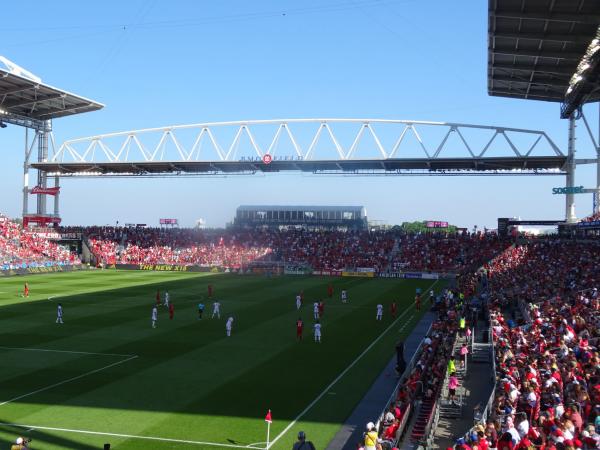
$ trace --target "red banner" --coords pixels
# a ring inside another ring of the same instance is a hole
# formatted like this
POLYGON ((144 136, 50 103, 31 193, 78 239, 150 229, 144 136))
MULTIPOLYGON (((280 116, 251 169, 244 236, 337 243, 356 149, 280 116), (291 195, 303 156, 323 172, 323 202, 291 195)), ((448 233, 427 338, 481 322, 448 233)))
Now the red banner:
POLYGON ((32 194, 39 194, 56 195, 60 192, 60 187, 48 187, 44 188, 40 186, 36 186, 30 190, 31 195, 32 194))
POLYGON ((57 217, 45 216, 33 215, 23 216, 23 225, 26 229, 31 222, 43 227, 51 224, 60 224, 61 218, 57 217))

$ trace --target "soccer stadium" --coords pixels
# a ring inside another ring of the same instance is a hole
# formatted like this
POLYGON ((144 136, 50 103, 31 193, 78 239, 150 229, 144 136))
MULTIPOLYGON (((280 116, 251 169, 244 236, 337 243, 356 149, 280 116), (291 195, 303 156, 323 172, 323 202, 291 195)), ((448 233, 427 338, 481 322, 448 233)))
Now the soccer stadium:
POLYGON ((284 450, 591 450, 600 448, 600 6, 597 0, 499 0, 460 2, 366 0, 287 2, 109 2, 98 4, 60 1, 34 5, 5 5, 6 45, 0 57, 0 190, 0 449, 206 450, 221 449, 284 450))

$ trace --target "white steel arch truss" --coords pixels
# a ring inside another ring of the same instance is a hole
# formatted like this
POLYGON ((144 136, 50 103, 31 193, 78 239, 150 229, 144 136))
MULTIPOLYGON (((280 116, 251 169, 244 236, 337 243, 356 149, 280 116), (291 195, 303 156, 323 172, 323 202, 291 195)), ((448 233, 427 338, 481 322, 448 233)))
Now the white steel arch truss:
POLYGON ((343 161, 366 160, 356 154, 366 135, 372 140, 370 160, 402 159, 408 151, 419 151, 424 159, 435 161, 444 157, 449 148, 449 138, 455 132, 462 145, 463 158, 479 159, 486 158, 494 142, 501 141, 508 145, 505 157, 527 159, 536 150, 547 156, 566 156, 544 131, 482 125, 408 120, 364 119, 277 119, 266 120, 202 123, 135 130, 98 135, 65 141, 59 148, 51 152, 48 163, 107 163, 192 162, 196 161, 213 162, 229 162, 238 161, 237 149, 242 139, 247 138, 254 158, 261 159, 266 155, 305 161, 334 160, 343 161), (356 127, 352 143, 344 148, 336 127, 356 127), (397 138, 386 144, 376 129, 381 126, 395 127, 397 138), (317 149, 325 135, 335 157, 320 158, 317 149), (277 154, 281 136, 286 136, 292 145, 287 155, 277 154), (230 142, 219 142, 216 130, 228 129, 233 138, 230 142), (269 128, 269 137, 260 143, 253 130, 259 128, 269 128), (177 134, 190 132, 196 135, 187 148, 177 134), (489 133, 489 138, 475 140, 467 135, 472 130, 489 133), (165 149, 168 144, 176 150, 175 157, 166 156, 165 149), (531 143, 518 142, 517 135, 528 136, 531 143), (302 136, 293 127, 308 127, 311 131, 303 131, 302 136), (405 142, 410 135, 417 145, 405 142), (150 145, 147 141, 158 138, 157 144, 150 145), (301 137, 309 144, 302 147, 301 137), (443 138, 438 138, 441 130, 443 138))

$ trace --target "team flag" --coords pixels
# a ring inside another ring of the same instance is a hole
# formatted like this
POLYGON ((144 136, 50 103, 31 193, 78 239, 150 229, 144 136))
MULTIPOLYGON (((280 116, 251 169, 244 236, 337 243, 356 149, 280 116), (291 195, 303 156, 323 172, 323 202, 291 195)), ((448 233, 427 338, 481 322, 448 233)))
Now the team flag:
POLYGON ((272 419, 271 410, 268 410, 268 412, 265 417, 265 421, 269 423, 269 424, 272 423, 272 419))

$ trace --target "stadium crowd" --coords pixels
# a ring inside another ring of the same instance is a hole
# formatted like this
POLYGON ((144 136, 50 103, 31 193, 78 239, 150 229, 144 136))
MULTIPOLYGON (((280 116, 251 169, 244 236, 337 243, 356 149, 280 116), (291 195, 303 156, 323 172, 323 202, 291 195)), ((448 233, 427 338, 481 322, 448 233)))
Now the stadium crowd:
POLYGON ((580 222, 591 222, 600 220, 600 213, 595 213, 580 220, 580 222))
POLYGON ((238 268, 257 260, 279 261, 288 265, 309 266, 315 270, 329 271, 356 270, 364 267, 375 271, 396 270, 458 271, 490 259, 509 244, 492 234, 432 235, 408 235, 385 231, 370 232, 356 231, 258 230, 249 231, 235 230, 204 231, 187 229, 119 228, 106 227, 83 229, 92 250, 98 261, 107 264, 141 264, 218 265, 230 268, 238 268))
POLYGON ((487 233, 476 233, 472 234, 464 233, 448 235, 444 233, 432 234, 410 234, 400 237, 400 250, 392 262, 393 270, 400 270, 404 268, 423 271, 451 271, 460 272, 468 268, 476 267, 489 260, 507 246, 506 240, 498 238, 497 234, 487 233))
POLYGON ((367 267, 382 270, 388 263, 388 256, 394 244, 394 239, 384 234, 327 231, 319 232, 299 230, 281 231, 256 230, 252 231, 203 231, 187 229, 177 229, 93 228, 85 231, 89 239, 92 252, 103 263, 112 264, 116 263, 131 264, 147 263, 156 264, 205 265, 217 265, 230 268, 237 268, 259 259, 269 259, 297 265, 308 265, 317 270, 342 270, 349 267, 367 267))
POLYGON ((600 299, 597 288, 600 277, 600 246, 594 243, 580 243, 573 241, 536 239, 508 249, 489 263, 486 267, 491 325, 496 361, 496 388, 487 422, 476 425, 454 448, 462 450, 496 448, 500 450, 587 450, 600 448, 600 356, 598 349, 600 334, 600 299))
MULTIPOLYGON (((407 270, 446 271, 461 271, 491 257, 508 244, 492 234, 406 234, 388 231, 312 231, 295 229, 283 230, 205 230, 178 228, 106 227, 61 227, 59 233, 81 233, 98 265, 129 264, 154 264, 219 266, 224 268, 239 269, 259 261, 274 262, 296 267, 308 267, 318 271, 351 271, 364 269, 377 272, 407 270)), ((79 264, 79 258, 62 247, 34 232, 23 230, 19 224, 0 216, 0 261, 5 268, 26 267, 57 264, 79 264)))
POLYGON ((81 264, 81 262, 76 254, 49 240, 34 233, 28 232, 23 229, 21 225, 11 220, 4 216, 0 216, 0 269, 7 270, 45 266, 81 264))

